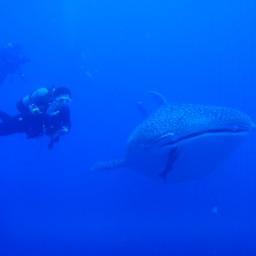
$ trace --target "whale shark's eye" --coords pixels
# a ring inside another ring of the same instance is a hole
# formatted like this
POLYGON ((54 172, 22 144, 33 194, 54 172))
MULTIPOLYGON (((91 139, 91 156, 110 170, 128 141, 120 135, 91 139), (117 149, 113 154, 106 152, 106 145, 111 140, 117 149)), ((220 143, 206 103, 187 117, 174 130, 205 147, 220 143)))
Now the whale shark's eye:
POLYGON ((252 127, 252 125, 248 123, 240 123, 238 124, 239 123, 232 125, 230 130, 233 132, 245 132, 251 129, 252 127))

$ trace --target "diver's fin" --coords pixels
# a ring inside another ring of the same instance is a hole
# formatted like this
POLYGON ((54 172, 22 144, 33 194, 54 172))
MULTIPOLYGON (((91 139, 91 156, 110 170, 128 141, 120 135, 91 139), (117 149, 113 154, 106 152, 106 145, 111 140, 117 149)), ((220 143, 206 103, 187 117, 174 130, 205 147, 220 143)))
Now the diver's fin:
POLYGON ((148 91, 147 93, 152 96, 154 97, 154 98, 160 106, 163 105, 167 105, 168 103, 168 102, 164 96, 160 93, 156 91, 148 91))
POLYGON ((172 170, 179 153, 177 147, 173 148, 168 154, 168 158, 166 164, 164 168, 160 174, 160 178, 161 176, 165 181, 170 171, 171 172, 172 170))
POLYGON ((113 161, 101 162, 100 162, 94 165, 91 169, 93 171, 109 170, 125 167, 126 164, 124 160, 111 160, 113 161))

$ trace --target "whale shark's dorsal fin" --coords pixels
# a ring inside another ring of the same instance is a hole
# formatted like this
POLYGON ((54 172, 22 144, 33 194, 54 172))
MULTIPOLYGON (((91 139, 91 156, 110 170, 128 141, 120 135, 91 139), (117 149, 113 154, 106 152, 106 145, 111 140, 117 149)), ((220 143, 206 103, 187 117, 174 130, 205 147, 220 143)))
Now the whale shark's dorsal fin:
MULTIPOLYGON (((158 108, 164 105, 167 105, 168 103, 164 96, 160 93, 156 91, 148 91, 147 94, 151 96, 153 96, 153 98, 157 104, 157 108, 158 108)), ((140 102, 137 102, 137 108, 141 114, 144 119, 150 115, 150 110, 149 112, 142 101, 138 101, 140 102)))
POLYGON ((119 159, 115 160, 112 160, 104 162, 100 162, 94 165, 91 169, 93 171, 109 170, 125 167, 126 165, 126 164, 125 160, 119 159))
POLYGON ((152 96, 153 96, 159 106, 166 105, 168 104, 168 102, 164 96, 160 93, 156 91, 155 91, 151 90, 153 91, 149 91, 146 93, 152 96))

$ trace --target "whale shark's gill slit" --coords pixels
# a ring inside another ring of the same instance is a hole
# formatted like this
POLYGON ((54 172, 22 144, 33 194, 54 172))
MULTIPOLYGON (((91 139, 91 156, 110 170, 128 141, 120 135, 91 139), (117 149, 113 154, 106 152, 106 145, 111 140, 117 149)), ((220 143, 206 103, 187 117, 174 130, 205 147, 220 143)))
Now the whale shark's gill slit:
POLYGON ((162 147, 171 146, 177 145, 179 143, 196 138, 201 136, 208 135, 212 135, 231 134, 235 135, 238 134, 242 134, 247 132, 247 130, 243 129, 232 130, 230 129, 212 129, 208 130, 199 132, 192 133, 188 135, 181 137, 178 139, 170 141, 167 141, 161 144, 162 147))

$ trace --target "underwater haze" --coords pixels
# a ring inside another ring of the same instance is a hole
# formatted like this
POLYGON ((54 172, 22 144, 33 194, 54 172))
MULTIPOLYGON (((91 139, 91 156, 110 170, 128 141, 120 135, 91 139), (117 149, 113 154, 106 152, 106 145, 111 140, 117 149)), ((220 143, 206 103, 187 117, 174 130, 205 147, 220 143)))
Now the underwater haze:
POLYGON ((71 89, 73 98, 71 105, 72 125, 71 132, 59 141, 51 151, 47 146, 48 140, 44 137, 29 139, 19 134, 0 138, 1 165, 0 178, 0 256, 75 255, 256 255, 256 161, 256 134, 253 134, 207 177, 179 183, 167 184, 160 180, 152 179, 131 170, 123 168, 106 171, 93 171, 91 167, 99 161, 120 158, 124 155, 127 138, 142 119, 135 104, 142 99, 151 108, 154 103, 146 93, 153 90, 162 93, 170 103, 183 103, 225 106, 241 110, 256 120, 256 47, 255 18, 256 6, 254 0, 217 0, 213 1, 193 0, 168 1, 164 0, 54 0, 36 1, 0 0, 0 48, 12 43, 21 45, 24 54, 29 60, 17 74, 10 75, 1 85, 0 110, 13 114, 17 112, 16 103, 21 97, 40 87, 64 85, 71 89))

